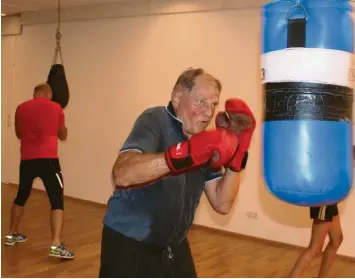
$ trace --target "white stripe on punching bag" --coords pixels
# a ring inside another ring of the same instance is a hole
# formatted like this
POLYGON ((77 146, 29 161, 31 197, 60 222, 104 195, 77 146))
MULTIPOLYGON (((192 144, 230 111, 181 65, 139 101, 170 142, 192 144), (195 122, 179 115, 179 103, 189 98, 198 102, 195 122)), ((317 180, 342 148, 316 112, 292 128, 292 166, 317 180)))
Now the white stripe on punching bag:
POLYGON ((292 48, 266 53, 262 55, 263 80, 262 81, 263 83, 270 82, 308 82, 337 85, 350 87, 352 84, 349 78, 349 72, 351 68, 352 58, 352 54, 347 52, 335 50, 316 48, 292 48))

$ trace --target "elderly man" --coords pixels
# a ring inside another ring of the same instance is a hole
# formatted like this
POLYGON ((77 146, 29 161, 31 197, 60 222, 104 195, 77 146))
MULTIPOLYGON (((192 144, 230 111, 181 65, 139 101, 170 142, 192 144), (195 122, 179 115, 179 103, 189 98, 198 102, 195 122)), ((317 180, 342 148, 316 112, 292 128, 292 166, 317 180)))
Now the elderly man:
POLYGON ((52 244, 49 250, 49 256, 60 258, 70 259, 74 258, 74 254, 66 248, 61 240, 61 235, 63 223, 63 213, 64 209, 63 200, 63 188, 64 184, 58 154, 58 138, 64 141, 67 137, 67 131, 63 109, 56 103, 51 101, 52 95, 51 87, 46 83, 35 86, 34 90, 33 99, 26 101, 18 106, 16 110, 15 121, 15 131, 17 136, 21 141, 21 156, 18 193, 12 205, 10 230, 6 237, 5 245, 10 246, 27 240, 26 236, 18 232, 18 227, 24 211, 24 207, 30 195, 34 179, 38 177, 42 180, 48 195, 51 206, 51 216, 52 244))
POLYGON ((204 190, 212 207, 221 214, 227 214, 231 209, 239 188, 240 172, 246 165, 249 144, 255 127, 255 119, 246 105, 241 100, 230 100, 226 106, 229 111, 217 114, 217 129, 209 131, 205 130, 213 118, 219 102, 221 87, 221 82, 202 69, 188 69, 180 75, 173 89, 172 98, 167 107, 156 107, 145 110, 137 119, 130 134, 126 140, 115 163, 112 171, 116 189, 109 201, 104 221, 102 236, 100 277, 197 277, 189 243, 186 236, 193 222, 196 209, 204 190))

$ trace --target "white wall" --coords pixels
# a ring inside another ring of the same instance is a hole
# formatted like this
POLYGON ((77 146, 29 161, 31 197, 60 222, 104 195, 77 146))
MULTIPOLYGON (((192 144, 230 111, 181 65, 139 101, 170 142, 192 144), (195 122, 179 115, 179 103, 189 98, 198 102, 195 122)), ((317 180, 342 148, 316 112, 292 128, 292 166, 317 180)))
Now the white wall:
MULTIPOLYGON (((223 81, 222 103, 227 97, 240 96, 249 103, 256 115, 258 124, 252 145, 247 171, 233 212, 227 216, 219 216, 212 211, 206 199, 202 199, 195 223, 235 232, 303 246, 307 245, 310 232, 310 222, 307 209, 286 204, 277 200, 266 191, 261 172, 261 141, 262 93, 260 85, 259 64, 260 51, 259 47, 260 13, 258 9, 231 10, 227 10, 146 16, 140 16, 62 23, 62 43, 64 63, 71 92, 70 104, 65 110, 69 136, 68 141, 60 145, 61 160, 65 183, 65 194, 105 204, 112 191, 110 176, 112 166, 118 151, 139 113, 147 107, 157 105, 164 105, 168 102, 172 86, 182 70, 190 66, 205 68, 223 81), (257 212, 258 219, 247 219, 247 211, 257 212)), ((24 26, 22 35, 15 37, 2 37, 2 69, 3 118, 14 111, 17 104, 31 97, 33 87, 38 83, 46 80, 54 52, 56 23, 24 26)), ((3 154, 2 181, 18 182, 19 145, 12 126, 8 127, 2 122, 3 154)), ((355 209, 355 195, 354 191, 340 207, 345 239, 339 254, 355 257, 355 227, 352 216, 355 209)), ((35 188, 43 188, 42 182, 36 181, 35 188)))
POLYGON ((1 151, 1 181, 6 182, 17 181, 17 167, 19 163, 18 159, 19 149, 20 146, 13 129, 13 121, 12 117, 14 114, 14 109, 20 94, 15 93, 16 80, 15 73, 15 69, 16 49, 18 37, 14 36, 2 36, 1 61, 2 70, 1 73, 1 151))

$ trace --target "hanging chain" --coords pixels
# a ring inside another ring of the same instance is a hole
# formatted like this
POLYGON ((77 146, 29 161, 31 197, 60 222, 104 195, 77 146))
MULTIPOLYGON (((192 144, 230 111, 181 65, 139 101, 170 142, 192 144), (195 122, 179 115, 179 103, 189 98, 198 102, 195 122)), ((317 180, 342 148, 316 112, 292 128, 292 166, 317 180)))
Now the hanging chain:
POLYGON ((296 3, 292 6, 287 15, 286 20, 288 20, 291 15, 291 13, 293 9, 298 7, 302 9, 305 15, 304 19, 305 18, 306 21, 308 18, 308 14, 305 8, 300 2, 300 0, 296 0, 296 3))
POLYGON ((57 30, 55 35, 56 39, 56 44, 55 53, 53 61, 53 64, 56 64, 57 60, 58 53, 59 53, 62 65, 63 63, 63 61, 61 49, 61 35, 60 31, 61 17, 61 7, 60 0, 58 0, 58 23, 57 30))

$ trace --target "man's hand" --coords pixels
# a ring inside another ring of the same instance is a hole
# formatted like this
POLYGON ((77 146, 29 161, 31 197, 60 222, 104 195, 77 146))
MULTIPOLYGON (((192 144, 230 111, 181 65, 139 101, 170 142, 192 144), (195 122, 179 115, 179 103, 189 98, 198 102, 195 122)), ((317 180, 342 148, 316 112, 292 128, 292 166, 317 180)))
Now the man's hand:
POLYGON ((67 139, 67 133, 68 135, 67 128, 67 127, 63 125, 63 127, 62 125, 58 131, 58 135, 57 135, 60 140, 63 141, 67 139))
POLYGON ((216 130, 208 131, 204 131, 194 135, 190 139, 178 143, 170 147, 165 153, 165 158, 168 166, 172 174, 176 175, 181 173, 201 166, 211 162, 211 167, 218 168, 229 163, 233 157, 238 147, 238 138, 234 133, 229 130, 222 128, 217 128, 216 130))
POLYGON ((238 137, 239 141, 239 146, 237 152, 232 160, 227 166, 232 170, 238 172, 245 167, 247 161, 248 155, 247 151, 249 148, 252 136, 254 132, 256 125, 256 121, 254 116, 250 109, 246 103, 240 99, 234 98, 226 101, 225 106, 225 112, 221 112, 217 114, 216 119, 216 127, 223 127, 229 129, 235 133, 238 137))

